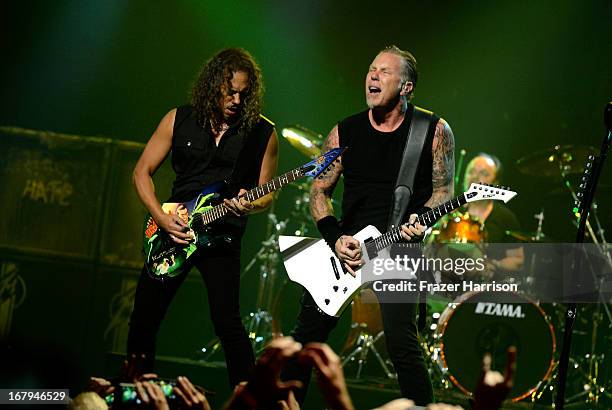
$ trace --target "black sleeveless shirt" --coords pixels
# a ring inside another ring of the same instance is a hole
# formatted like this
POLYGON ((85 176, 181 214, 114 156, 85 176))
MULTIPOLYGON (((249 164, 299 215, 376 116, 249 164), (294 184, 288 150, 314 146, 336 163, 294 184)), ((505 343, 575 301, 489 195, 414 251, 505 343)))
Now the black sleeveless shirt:
MULTIPOLYGON (((349 234, 354 234, 368 225, 374 225, 382 232, 386 231, 395 186, 412 118, 412 106, 406 112, 404 120, 396 130, 391 132, 382 132, 374 129, 370 122, 367 110, 349 117, 338 123, 339 145, 348 147, 342 158, 344 178, 344 190, 342 202, 342 229, 349 234)), ((415 178, 413 194, 405 214, 405 220, 411 214, 423 207, 432 194, 432 140, 439 117, 434 117, 428 130, 415 178)))
MULTIPOLYGON (((172 197, 166 202, 184 202, 192 199, 207 185, 220 181, 226 180, 237 193, 237 189, 244 188, 248 190, 257 186, 262 162, 274 124, 264 117, 260 116, 260 120, 247 134, 240 132, 241 121, 230 127, 224 134, 216 147, 210 125, 203 127, 198 124, 195 113, 190 105, 185 105, 177 108, 174 125, 172 142, 171 159, 173 169, 176 175, 172 189, 172 197)), ((247 218, 237 218, 229 215, 226 219, 235 220, 232 224, 240 225, 243 229, 247 218)))

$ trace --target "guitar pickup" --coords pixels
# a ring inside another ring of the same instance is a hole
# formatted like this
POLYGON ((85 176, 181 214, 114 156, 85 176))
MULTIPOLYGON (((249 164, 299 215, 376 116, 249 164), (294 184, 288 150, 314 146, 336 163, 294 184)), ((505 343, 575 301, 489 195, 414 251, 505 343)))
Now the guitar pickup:
POLYGON ((330 257, 330 260, 334 274, 336 278, 336 280, 340 280, 340 275, 334 256, 330 257))

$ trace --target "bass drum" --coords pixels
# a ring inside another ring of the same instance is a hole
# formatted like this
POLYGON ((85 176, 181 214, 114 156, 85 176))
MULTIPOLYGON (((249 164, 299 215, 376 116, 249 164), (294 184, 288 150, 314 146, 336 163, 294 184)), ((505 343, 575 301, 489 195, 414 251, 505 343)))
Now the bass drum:
POLYGON ((480 292, 471 292, 461 296, 447 307, 440 317, 434 336, 439 348, 439 360, 442 370, 451 381, 455 385, 466 394, 472 394, 481 377, 482 359, 485 353, 491 353, 491 369, 504 373, 507 347, 513 346, 517 348, 516 370, 514 377, 514 385, 507 397, 513 401, 519 401, 537 391, 541 384, 549 378, 553 369, 556 344, 554 329, 543 310, 537 305, 521 295, 505 292, 492 293, 480 292))

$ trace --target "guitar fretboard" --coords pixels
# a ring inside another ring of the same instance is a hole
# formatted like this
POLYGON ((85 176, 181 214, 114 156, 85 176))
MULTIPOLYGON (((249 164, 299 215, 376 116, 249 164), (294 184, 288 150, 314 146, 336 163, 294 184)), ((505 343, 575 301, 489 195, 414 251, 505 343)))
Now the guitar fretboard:
MULTIPOLYGON (((420 224, 424 226, 432 226, 438 219, 460 207, 468 202, 464 193, 454 198, 418 216, 417 219, 420 224)), ((404 240, 401 234, 401 227, 397 227, 390 230, 372 241, 377 250, 379 251, 389 246, 394 243, 403 242, 404 240)))
MULTIPOLYGON (((303 167, 300 167, 279 176, 261 185, 254 188, 240 196, 236 197, 238 199, 244 197, 250 202, 254 201, 270 193, 275 191, 305 175, 303 167)), ((195 215, 193 219, 201 219, 201 220, 205 226, 225 216, 230 212, 226 206, 222 204, 220 204, 199 215, 195 215)))

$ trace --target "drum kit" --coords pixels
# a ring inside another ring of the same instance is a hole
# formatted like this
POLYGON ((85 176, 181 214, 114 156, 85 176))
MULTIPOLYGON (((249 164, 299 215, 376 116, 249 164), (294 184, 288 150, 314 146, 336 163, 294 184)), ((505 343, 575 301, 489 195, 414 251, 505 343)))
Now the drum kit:
MULTIPOLYGON (((529 297, 517 294, 503 295, 504 303, 511 299, 519 305, 522 320, 518 321, 510 315, 479 315, 476 308, 483 303, 495 303, 494 296, 483 292, 469 292, 451 301, 430 296, 427 301, 428 309, 427 326, 420 336, 434 387, 447 391, 459 391, 467 395, 472 395, 480 374, 482 355, 486 352, 492 353, 493 368, 503 369, 508 346, 516 346, 518 353, 514 385, 508 397, 513 402, 524 400, 553 402, 558 352, 557 340, 563 325, 562 305, 544 305, 529 297)), ((305 235, 311 228, 309 205, 309 183, 295 184, 297 191, 290 217, 280 221, 272 209, 268 221, 268 239, 263 242, 262 248, 248 265, 249 269, 258 262, 261 268, 257 309, 246 318, 247 330, 257 348, 261 348, 278 330, 273 318, 279 303, 280 292, 276 278, 278 259, 274 246, 275 239, 288 228, 288 222, 297 223, 295 235, 305 235), (266 299, 266 294, 275 296, 266 299)), ((379 307, 371 290, 365 289, 353 300, 351 332, 341 357, 347 377, 366 381, 364 370, 370 358, 379 370, 367 365, 368 379, 395 379, 396 375, 386 353, 379 307)), ((601 377, 604 356, 594 341, 603 339, 597 335, 598 327, 610 329, 612 317, 605 303, 588 307, 591 328, 582 333, 592 341, 588 352, 574 355, 571 360, 580 389, 568 401, 597 402, 602 399, 611 400, 609 381, 601 377)), ((522 174, 561 178, 563 187, 575 199, 576 195, 568 176, 582 173, 585 159, 596 151, 592 147, 565 145, 534 153, 519 159, 515 164, 522 174)), ((487 233, 484 224, 467 212, 456 212, 442 219, 432 228, 427 240, 436 244, 473 244, 475 252, 486 253, 487 233)), ((320 155, 323 139, 322 135, 298 125, 282 128, 281 134, 288 143, 300 153, 311 158, 320 155)), ((544 215, 543 210, 534 216, 538 224, 534 231, 505 231, 510 241, 522 243, 550 242, 550 238, 542 231, 544 215)), ((607 245, 594 208, 592 219, 595 226, 588 226, 591 239, 607 253, 607 245)), ((612 342, 610 335, 605 333, 604 343, 612 342)), ((528 283, 534 279, 528 274, 523 280, 528 283)))
MULTIPOLYGON (((506 303, 512 300, 521 307, 520 321, 511 315, 480 315, 478 309, 485 303, 495 303, 494 295, 481 292, 469 292, 451 301, 436 297, 428 299, 427 329, 420 336, 434 386, 439 389, 458 388, 463 394, 472 395, 480 373, 482 356, 486 352, 491 353, 498 369, 504 369, 506 348, 516 346, 518 353, 514 385, 507 398, 514 402, 525 400, 553 403, 559 350, 557 340, 563 333, 565 306, 560 304, 539 303, 534 295, 512 294, 496 295, 506 303)), ((583 318, 582 328, 575 331, 579 339, 570 361, 573 374, 572 381, 573 391, 566 396, 566 403, 611 403, 610 377, 606 378, 604 372, 610 375, 610 360, 604 366, 605 352, 611 341, 612 316, 605 300, 598 303, 582 305, 579 316, 583 318)), ((595 148, 565 145, 528 155, 516 161, 518 169, 522 174, 550 177, 560 176, 564 189, 575 199, 576 195, 569 177, 583 172, 586 158, 595 152, 595 148)), ((469 244, 478 252, 486 253, 487 233, 484 224, 467 212, 456 212, 439 221, 431 230, 426 240, 436 245, 469 244)), ((544 210, 533 216, 537 221, 536 231, 505 231, 506 236, 514 243, 541 243, 552 241, 542 230, 544 210)), ((592 225, 588 222, 587 229, 591 240, 596 244, 607 261, 612 262, 595 206, 591 213, 592 225)), ((543 268, 533 261, 527 263, 521 290, 533 291, 533 281, 543 268)))

